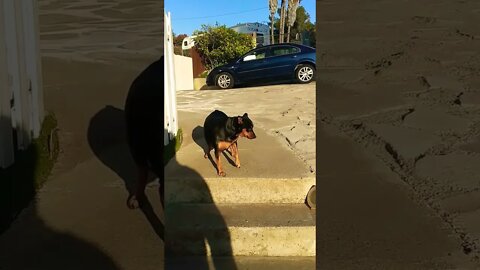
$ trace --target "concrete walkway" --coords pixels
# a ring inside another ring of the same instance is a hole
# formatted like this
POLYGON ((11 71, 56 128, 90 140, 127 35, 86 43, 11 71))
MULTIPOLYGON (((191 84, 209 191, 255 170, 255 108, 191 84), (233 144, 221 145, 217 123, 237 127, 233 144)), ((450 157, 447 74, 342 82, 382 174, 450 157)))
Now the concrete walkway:
POLYGON ((151 187, 147 192, 153 209, 131 211, 126 205, 129 191, 136 176, 135 167, 125 143, 125 132, 123 106, 128 87, 141 68, 137 69, 111 65, 59 60, 50 58, 44 58, 44 66, 47 108, 55 112, 59 123, 61 150, 58 161, 50 178, 27 209, 23 211, 8 231, 0 236, 0 269, 126 269, 147 269, 158 270, 159 265, 163 265, 163 241, 159 235, 163 215, 159 208, 159 197, 156 187, 151 187))
POLYGON ((319 266, 323 269, 428 269, 434 270, 445 269, 477 269, 474 262, 458 248, 461 242, 444 222, 433 211, 422 203, 413 199, 413 192, 400 178, 379 160, 333 128, 326 126, 320 126, 317 139, 320 147, 324 151, 319 151, 318 160, 320 174, 317 176, 320 180, 317 197, 318 212, 320 217, 317 224, 317 232, 319 266))
POLYGON ((125 205, 132 181, 135 177, 135 168, 125 144, 123 106, 129 86, 141 70, 158 58, 162 51, 163 25, 162 21, 163 1, 74 1, 40 0, 39 4, 43 77, 46 109, 56 115, 58 121, 61 151, 58 161, 50 178, 29 207, 23 211, 8 231, 0 236, 0 270, 98 269, 115 270, 144 269, 159 270, 163 264, 163 241, 159 235, 163 214, 159 208, 159 197, 154 186, 147 190, 152 209, 130 211, 125 205))
POLYGON ((285 147, 273 136, 268 134, 260 127, 254 128, 257 138, 253 140, 242 138, 238 141, 241 164, 241 169, 233 166, 228 153, 221 157, 227 177, 217 176, 213 160, 203 158, 205 144, 202 126, 207 113, 198 113, 179 111, 179 121, 184 133, 184 141, 180 150, 165 168, 166 190, 166 248, 168 255, 166 259, 167 269, 270 269, 274 267, 288 268, 295 264, 300 269, 315 269, 315 212, 309 209, 304 203, 307 192, 315 183, 315 178, 306 164, 289 149, 285 147))
MULTIPOLYGON (((362 210, 366 217, 384 210, 385 225, 389 224, 387 217, 400 224, 399 231, 373 227, 376 223, 363 219, 367 226, 362 229, 345 225, 344 229, 335 228, 330 234, 342 236, 347 231, 355 232, 355 241, 350 241, 351 250, 364 250, 375 256, 387 257, 383 241, 374 245, 370 239, 375 239, 375 230, 398 240, 402 238, 397 233, 408 230, 413 223, 418 225, 418 232, 412 231, 403 237, 412 243, 421 238, 432 246, 425 245, 423 251, 408 245, 412 257, 399 256, 407 266, 415 255, 429 251, 436 255, 463 253, 465 261, 476 261, 476 265, 459 269, 480 269, 480 209, 479 170, 480 156, 478 148, 480 135, 480 60, 477 52, 480 45, 478 33, 480 2, 473 0, 454 2, 446 0, 406 1, 383 0, 369 6, 358 0, 340 1, 317 1, 317 15, 322 35, 316 48, 322 48, 318 63, 317 94, 317 113, 321 123, 332 130, 331 136, 346 136, 358 146, 344 152, 344 156, 336 156, 340 149, 345 149, 343 137, 337 139, 337 147, 332 147, 334 139, 317 135, 317 141, 329 151, 319 150, 319 162, 326 167, 318 168, 320 185, 319 190, 328 190, 325 195, 336 194, 335 198, 331 197, 330 208, 319 208, 326 217, 336 217, 342 209, 344 223, 360 222, 360 216, 352 216, 362 210), (411 190, 407 193, 410 200, 429 209, 425 214, 438 217, 437 224, 447 229, 436 237, 434 228, 422 229, 416 222, 426 219, 416 208, 393 201, 395 196, 383 189, 385 181, 392 178, 372 174, 378 168, 387 168, 411 190), (456 252, 449 252, 438 241, 447 237, 455 241, 456 252), (359 181, 370 183, 375 186, 360 185, 359 181), (364 163, 364 156, 373 157, 370 161, 364 163), (362 192, 347 192, 354 187, 362 192), (357 178, 350 179, 355 171, 359 174, 357 178), (374 178, 383 186, 374 185, 374 178), (384 208, 392 200, 391 208, 384 208), (398 220, 394 213, 404 217, 398 220)), ((359 260, 367 262, 366 256, 356 257, 349 252, 344 253, 343 260, 339 260, 340 250, 325 248, 319 256, 338 260, 339 266, 330 268, 340 268, 345 261, 354 266, 359 260)), ((446 264, 433 265, 429 268, 438 269, 457 269, 446 264)), ((391 250, 406 246, 398 242, 391 250)), ((397 268, 384 266, 379 268, 388 269, 397 268)), ((410 267, 425 270, 426 267, 410 267)))
MULTIPOLYGON (((223 155, 222 159, 223 165, 228 177, 257 178, 289 178, 314 177, 300 158, 296 157, 293 152, 281 145, 273 136, 266 133, 264 129, 255 126, 254 130, 257 135, 257 139, 249 140, 245 138, 240 138, 238 142, 240 161, 241 159, 241 168, 233 167, 223 155)), ((204 148, 206 144, 203 138, 203 124, 205 119, 209 112, 205 112, 195 113, 183 111, 178 111, 179 124, 184 133, 184 139, 181 149, 176 156, 177 162, 194 170, 202 176, 208 178, 217 177, 216 172, 213 166, 209 161, 204 159, 204 148)), ((167 177, 184 177, 188 176, 170 165, 166 167, 165 172, 167 177)), ((214 151, 210 151, 213 158, 214 156, 214 151)))

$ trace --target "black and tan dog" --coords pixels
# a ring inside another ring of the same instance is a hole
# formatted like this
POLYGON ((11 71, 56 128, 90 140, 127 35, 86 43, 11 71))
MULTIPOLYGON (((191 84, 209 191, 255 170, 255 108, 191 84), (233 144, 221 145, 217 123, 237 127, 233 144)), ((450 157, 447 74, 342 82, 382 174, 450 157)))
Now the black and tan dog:
POLYGON ((217 172, 219 176, 226 176, 226 174, 223 170, 220 159, 220 155, 224 150, 229 149, 234 157, 236 167, 240 168, 240 163, 238 149, 238 144, 237 142, 240 137, 245 137, 249 139, 254 139, 256 136, 253 130, 253 123, 246 112, 243 116, 228 117, 225 113, 215 109, 205 120, 204 127, 204 134, 207 145, 204 157, 207 158, 211 150, 215 150, 215 159, 217 167, 217 172))
POLYGON ((136 163, 138 175, 136 188, 129 198, 127 203, 130 208, 134 208, 141 204, 145 197, 144 193, 148 178, 149 172, 153 172, 159 179, 160 185, 160 192, 162 207, 164 204, 164 179, 162 171, 163 134, 161 127, 163 120, 162 104, 163 100, 162 91, 164 87, 164 62, 162 57, 150 65, 143 71, 138 76, 133 82, 129 90, 125 105, 127 142, 134 161, 136 163))

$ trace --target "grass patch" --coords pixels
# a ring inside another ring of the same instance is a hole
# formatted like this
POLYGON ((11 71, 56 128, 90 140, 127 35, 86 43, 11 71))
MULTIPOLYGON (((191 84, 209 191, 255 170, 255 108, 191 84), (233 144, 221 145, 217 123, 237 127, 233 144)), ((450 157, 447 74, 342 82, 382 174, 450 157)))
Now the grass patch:
POLYGON ((21 210, 27 206, 35 195, 36 191, 43 185, 48 178, 58 156, 59 143, 56 130, 57 124, 56 118, 52 113, 45 117, 39 137, 33 140, 30 146, 24 151, 15 150, 15 163, 7 169, 0 169, 0 233, 7 229, 12 220, 16 217, 21 210))
POLYGON ((207 78, 209 72, 210 71, 206 70, 204 71, 200 74, 199 75, 198 77, 201 78, 207 78))
POLYGON ((164 166, 174 157, 176 153, 180 148, 183 141, 183 134, 182 129, 179 129, 175 138, 166 146, 165 146, 163 154, 163 162, 164 166))

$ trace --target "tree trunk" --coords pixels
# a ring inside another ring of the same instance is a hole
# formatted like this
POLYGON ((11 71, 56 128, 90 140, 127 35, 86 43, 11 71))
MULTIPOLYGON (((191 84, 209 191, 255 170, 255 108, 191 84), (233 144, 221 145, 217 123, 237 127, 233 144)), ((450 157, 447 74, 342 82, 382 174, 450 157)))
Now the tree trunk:
POLYGON ((284 40, 285 31, 284 31, 286 19, 286 0, 282 0, 281 3, 281 10, 280 27, 280 36, 279 43, 283 43, 285 39, 284 40))
POLYGON ((299 0, 289 0, 288 3, 287 17, 288 19, 287 25, 288 27, 287 42, 291 41, 290 40, 290 33, 291 27, 293 27, 296 20, 296 12, 299 4, 299 0))
POLYGON ((287 39, 287 43, 291 42, 290 41, 290 31, 291 27, 292 26, 288 25, 287 39))
POLYGON ((274 44, 275 37, 274 36, 274 16, 271 16, 271 44, 274 44))
POLYGON ((275 15, 278 11, 278 0, 269 0, 269 5, 271 21, 271 44, 274 44, 275 42, 275 35, 274 37, 275 31, 274 33, 275 25, 274 27, 275 19, 275 15))

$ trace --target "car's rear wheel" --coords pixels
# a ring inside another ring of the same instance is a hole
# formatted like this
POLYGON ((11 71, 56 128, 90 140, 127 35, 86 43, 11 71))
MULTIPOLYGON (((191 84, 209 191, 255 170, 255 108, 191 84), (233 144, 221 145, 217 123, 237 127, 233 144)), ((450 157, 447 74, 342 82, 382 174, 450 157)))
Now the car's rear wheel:
POLYGON ((232 75, 230 73, 226 72, 221 72, 223 73, 218 74, 216 78, 216 85, 222 89, 228 89, 233 87, 234 85, 234 79, 232 75))
POLYGON ((306 64, 300 64, 297 68, 295 74, 296 80, 300 83, 308 83, 312 81, 315 77, 315 69, 312 65, 306 64))

